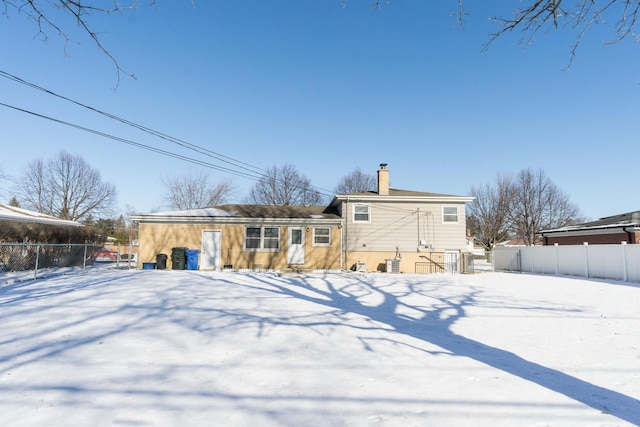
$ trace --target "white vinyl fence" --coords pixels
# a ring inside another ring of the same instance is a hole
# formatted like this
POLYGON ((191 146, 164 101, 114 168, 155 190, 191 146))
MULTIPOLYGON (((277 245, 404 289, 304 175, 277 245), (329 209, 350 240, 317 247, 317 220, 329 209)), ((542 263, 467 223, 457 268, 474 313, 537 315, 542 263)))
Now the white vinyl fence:
POLYGON ((569 275, 591 278, 609 279, 633 282, 640 282, 640 244, 629 244, 623 243, 618 245, 590 245, 586 244, 578 245, 535 246, 523 247, 495 247, 493 255, 493 267, 495 271, 510 271, 546 274, 569 275))

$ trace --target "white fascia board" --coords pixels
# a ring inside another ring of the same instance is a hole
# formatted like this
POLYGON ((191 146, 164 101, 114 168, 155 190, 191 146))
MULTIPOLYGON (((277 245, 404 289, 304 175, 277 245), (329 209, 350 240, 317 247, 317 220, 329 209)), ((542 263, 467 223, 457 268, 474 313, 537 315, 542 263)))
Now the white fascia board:
POLYGON ((81 223, 74 221, 59 219, 52 216, 7 205, 0 205, 0 220, 4 220, 25 223, 34 223, 55 225, 68 226, 77 226, 75 227, 84 226, 81 223))
POLYGON ((335 200, 338 200, 342 202, 366 202, 370 203, 399 202, 424 203, 467 203, 472 201, 476 198, 468 196, 379 196, 357 195, 353 195, 347 196, 339 195, 334 198, 333 205, 335 200))

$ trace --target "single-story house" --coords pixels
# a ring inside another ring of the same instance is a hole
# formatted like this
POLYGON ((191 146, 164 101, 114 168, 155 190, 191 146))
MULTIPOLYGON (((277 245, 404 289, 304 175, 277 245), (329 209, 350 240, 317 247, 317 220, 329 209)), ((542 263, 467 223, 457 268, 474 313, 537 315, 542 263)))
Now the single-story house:
POLYGON ((556 229, 545 230, 538 233, 543 239, 544 245, 579 245, 584 243, 593 244, 619 244, 624 241, 629 244, 633 244, 640 243, 640 211, 635 211, 601 218, 597 220, 575 225, 568 226, 556 229))
POLYGON ((308 267, 316 269, 340 269, 339 250, 341 217, 322 206, 272 206, 235 204, 207 208, 132 216, 131 219, 139 224, 139 262, 153 262, 159 253, 170 255, 175 248, 199 249, 199 269, 207 270, 224 268, 243 269, 275 269, 308 267))
POLYGON ((232 269, 325 270, 348 269, 363 271, 423 272, 460 271, 460 257, 467 247, 466 232, 465 203, 472 201, 472 197, 420 192, 395 189, 389 187, 389 171, 383 163, 378 171, 378 189, 373 191, 335 195, 328 206, 268 206, 237 204, 183 211, 156 213, 132 216, 131 219, 139 224, 139 262, 154 262, 159 254, 172 254, 173 248, 199 249, 199 269, 232 269))

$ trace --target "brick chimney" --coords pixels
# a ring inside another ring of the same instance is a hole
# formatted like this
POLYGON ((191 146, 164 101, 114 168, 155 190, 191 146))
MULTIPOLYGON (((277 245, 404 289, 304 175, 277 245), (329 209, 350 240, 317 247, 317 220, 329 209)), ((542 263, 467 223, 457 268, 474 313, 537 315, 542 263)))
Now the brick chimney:
POLYGON ((389 171, 386 163, 381 163, 378 172, 378 195, 389 195, 389 171))

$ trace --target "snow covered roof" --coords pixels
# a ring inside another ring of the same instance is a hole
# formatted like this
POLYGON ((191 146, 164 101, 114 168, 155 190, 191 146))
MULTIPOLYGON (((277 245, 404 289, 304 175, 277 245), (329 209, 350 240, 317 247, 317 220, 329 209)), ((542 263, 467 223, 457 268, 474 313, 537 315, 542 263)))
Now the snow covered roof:
POLYGON ((48 215, 4 204, 0 204, 0 221, 12 221, 26 223, 34 223, 55 225, 78 226, 82 226, 82 224, 74 221, 64 220, 48 215))
POLYGON ((640 211, 635 211, 602 218, 597 220, 575 225, 571 225, 555 229, 543 230, 538 234, 557 233, 563 233, 577 231, 614 229, 621 228, 629 228, 640 227, 640 211))
POLYGON ((137 215, 135 216, 156 217, 231 217, 236 216, 235 212, 217 208, 202 208, 200 209, 195 209, 174 211, 160 212, 153 213, 141 215, 137 215))
POLYGON ((143 222, 180 222, 209 221, 214 219, 226 222, 237 222, 243 220, 253 220, 257 219, 266 220, 312 220, 316 221, 325 220, 340 220, 338 214, 324 206, 284 206, 240 204, 230 204, 207 208, 155 213, 131 216, 132 221, 143 222))

